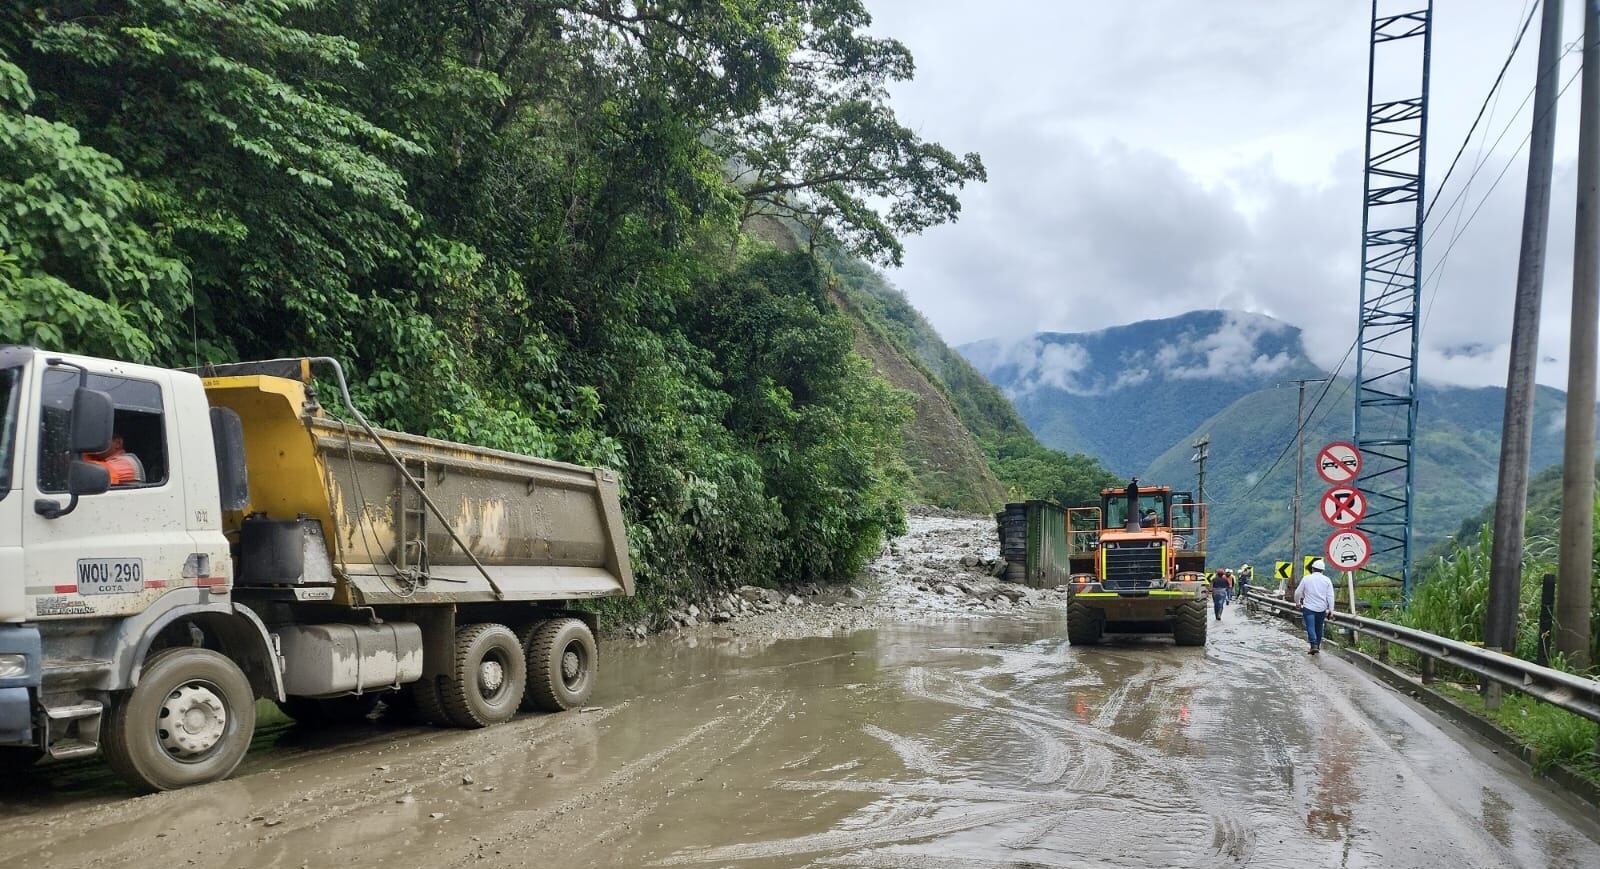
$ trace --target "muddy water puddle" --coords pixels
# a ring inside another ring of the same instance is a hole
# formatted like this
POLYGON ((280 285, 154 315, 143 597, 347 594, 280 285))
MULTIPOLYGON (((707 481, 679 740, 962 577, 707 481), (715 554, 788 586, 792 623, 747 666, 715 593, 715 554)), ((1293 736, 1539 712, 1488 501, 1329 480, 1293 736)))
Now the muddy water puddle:
POLYGON ((487 731, 359 730, 322 734, 277 730, 235 780, 177 793, 130 799, 87 764, 0 792, 0 812, 12 822, 0 836, 0 866, 574 866, 1161 867, 1174 866, 1598 866, 1595 824, 1407 701, 1333 658, 1307 659, 1291 635, 1231 609, 1205 649, 1180 649, 1163 642, 1069 648, 1060 609, 1040 608, 1016 615, 886 627, 817 639, 663 638, 605 648, 602 688, 589 712, 527 717, 487 731))

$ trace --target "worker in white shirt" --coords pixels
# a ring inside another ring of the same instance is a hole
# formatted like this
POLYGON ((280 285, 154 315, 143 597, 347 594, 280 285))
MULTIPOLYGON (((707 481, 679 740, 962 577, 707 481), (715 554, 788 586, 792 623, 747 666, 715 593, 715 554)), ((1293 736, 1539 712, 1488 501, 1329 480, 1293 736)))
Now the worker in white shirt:
POLYGON ((1334 608, 1334 590, 1331 580, 1324 574, 1325 564, 1324 559, 1318 558, 1311 562, 1311 572, 1302 578, 1295 592, 1295 602, 1300 605, 1309 643, 1309 654, 1319 654, 1326 618, 1334 608))

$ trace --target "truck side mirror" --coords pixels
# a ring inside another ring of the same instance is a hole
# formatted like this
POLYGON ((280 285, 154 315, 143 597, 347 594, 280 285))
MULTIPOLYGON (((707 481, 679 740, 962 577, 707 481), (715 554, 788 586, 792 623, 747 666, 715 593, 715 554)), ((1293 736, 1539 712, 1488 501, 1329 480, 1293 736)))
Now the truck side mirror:
POLYGON ((67 485, 69 497, 67 504, 63 506, 53 499, 43 498, 35 500, 34 507, 36 513, 47 519, 60 518, 74 511, 81 496, 103 494, 110 488, 110 472, 106 467, 97 463, 76 458, 69 464, 67 485))
POLYGON ((69 495, 73 497, 103 494, 110 489, 111 481, 109 469, 104 465, 79 459, 72 461, 69 467, 67 487, 69 495))
POLYGON ((107 392, 81 386, 75 389, 71 410, 70 433, 70 448, 74 454, 101 453, 110 448, 114 432, 114 403, 107 392))

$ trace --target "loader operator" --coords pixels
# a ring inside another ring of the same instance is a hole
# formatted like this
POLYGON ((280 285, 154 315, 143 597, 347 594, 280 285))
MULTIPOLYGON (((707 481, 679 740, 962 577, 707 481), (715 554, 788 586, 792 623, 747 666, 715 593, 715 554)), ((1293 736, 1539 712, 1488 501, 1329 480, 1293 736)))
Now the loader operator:
POLYGON ((1158 523, 1158 515, 1156 510, 1152 508, 1146 510, 1140 522, 1140 528, 1150 528, 1155 527, 1158 523))
POLYGON ((110 447, 104 452, 84 455, 85 460, 105 467, 110 475, 110 483, 112 487, 123 487, 140 485, 146 482, 146 473, 143 464, 137 456, 125 450, 122 435, 113 435, 110 447))

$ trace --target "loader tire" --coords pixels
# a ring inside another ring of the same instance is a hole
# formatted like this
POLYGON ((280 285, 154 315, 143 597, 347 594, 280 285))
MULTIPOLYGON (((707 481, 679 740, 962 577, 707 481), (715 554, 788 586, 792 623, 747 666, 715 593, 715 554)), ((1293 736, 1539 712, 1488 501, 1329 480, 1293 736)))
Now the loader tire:
POLYGON ((1103 630, 1103 622, 1099 613, 1087 606, 1080 603, 1073 602, 1068 604, 1067 617, 1067 631, 1069 643, 1073 645, 1091 645, 1098 644, 1102 638, 1103 630))
POLYGON ((1208 615, 1207 602, 1203 600, 1185 602, 1175 609, 1172 618, 1173 634, 1175 644, 1181 646, 1205 646, 1208 627, 1208 615))
POLYGON ((523 703, 525 709, 556 712, 579 708, 585 703, 592 692, 597 678, 597 647, 593 634, 582 621, 574 618, 558 618, 534 625, 527 642, 527 689, 523 703))
POLYGON ((462 728, 480 728, 509 720, 516 712, 523 697, 526 681, 526 661, 522 645, 509 627, 495 623, 479 623, 462 626, 457 630, 455 652, 455 677, 441 681, 438 693, 445 711, 453 723, 462 728))

